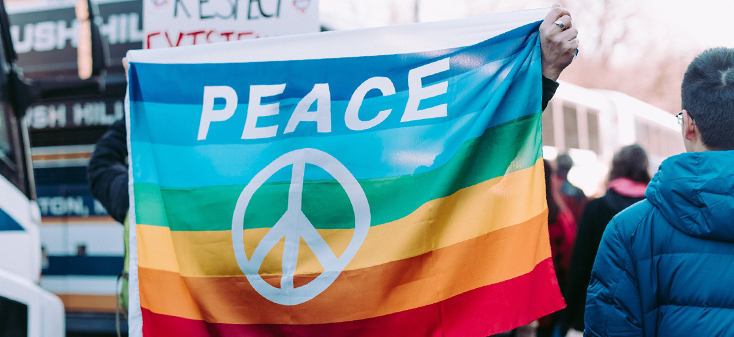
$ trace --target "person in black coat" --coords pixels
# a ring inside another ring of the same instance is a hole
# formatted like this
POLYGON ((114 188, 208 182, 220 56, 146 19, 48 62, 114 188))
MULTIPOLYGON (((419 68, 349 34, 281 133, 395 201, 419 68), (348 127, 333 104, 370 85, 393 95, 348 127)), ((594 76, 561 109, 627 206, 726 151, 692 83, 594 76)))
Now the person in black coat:
POLYGON ((125 121, 121 119, 112 124, 103 136, 98 140, 87 169, 87 176, 93 196, 103 205, 112 218, 119 222, 123 223, 127 215, 129 206, 127 159, 128 155, 126 139, 127 135, 125 121))
POLYGON ((568 175, 573 165, 573 160, 569 154, 564 153, 557 156, 556 161, 557 169, 555 175, 557 179, 557 189, 559 194, 566 206, 570 209, 574 216, 576 223, 580 223, 581 216, 584 208, 587 202, 586 196, 582 190, 572 184, 568 179, 568 175))
POLYGON ((563 333, 571 328, 580 331, 584 331, 584 317, 587 287, 589 283, 591 272, 601 239, 608 223, 616 214, 635 203, 644 199, 644 193, 650 178, 648 171, 648 159, 644 149, 637 145, 630 145, 622 148, 614 157, 608 180, 608 189, 603 197, 588 202, 582 215, 572 256, 571 264, 565 293, 566 297, 567 307, 561 326, 563 333))

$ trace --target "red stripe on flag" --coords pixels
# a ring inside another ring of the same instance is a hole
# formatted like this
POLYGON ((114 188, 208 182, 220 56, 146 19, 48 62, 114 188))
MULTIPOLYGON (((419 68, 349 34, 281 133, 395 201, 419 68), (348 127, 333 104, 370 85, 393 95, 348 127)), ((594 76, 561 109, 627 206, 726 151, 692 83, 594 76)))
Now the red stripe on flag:
MULTIPOLYGON (((153 313, 142 307, 144 336, 246 336, 250 337, 267 336, 352 336, 409 337, 445 336, 450 337, 485 336, 506 331, 563 308, 564 303, 559 290, 552 262, 549 257, 540 263, 529 273, 510 280, 476 289, 453 297, 441 302, 414 309, 383 316, 362 320, 324 324, 302 325, 272 324, 254 325, 220 324, 153 313)), ((282 321, 287 322, 289 317, 284 316, 282 321)))

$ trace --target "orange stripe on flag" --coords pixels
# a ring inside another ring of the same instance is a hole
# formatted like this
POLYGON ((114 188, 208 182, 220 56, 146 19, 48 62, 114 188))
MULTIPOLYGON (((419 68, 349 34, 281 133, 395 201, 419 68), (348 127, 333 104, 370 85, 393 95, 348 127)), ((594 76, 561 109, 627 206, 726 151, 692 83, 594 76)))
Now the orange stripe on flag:
MULTIPOLYGON (((435 303, 474 289, 508 280, 529 273, 536 265, 551 256, 547 228, 547 213, 544 211, 526 222, 411 258, 362 269, 344 271, 329 288, 312 300, 296 306, 283 306, 271 302, 256 293, 245 277, 183 277, 177 273, 139 267, 141 306, 155 313, 215 323, 254 324, 312 324, 358 320, 399 312, 435 303)), ((315 275, 296 276, 296 284, 303 284, 315 275)), ((278 284, 278 276, 271 276, 271 283, 278 284)))
POLYGON ((141 310, 144 322, 143 333, 147 336, 166 337, 195 336, 239 336, 256 337, 293 336, 364 337, 457 337, 493 335, 530 322, 538 317, 546 315, 561 309, 564 304, 559 292, 551 257, 537 264, 531 272, 506 281, 475 289, 437 303, 388 315, 361 320, 321 324, 234 324, 212 323, 153 313, 146 309, 141 310))

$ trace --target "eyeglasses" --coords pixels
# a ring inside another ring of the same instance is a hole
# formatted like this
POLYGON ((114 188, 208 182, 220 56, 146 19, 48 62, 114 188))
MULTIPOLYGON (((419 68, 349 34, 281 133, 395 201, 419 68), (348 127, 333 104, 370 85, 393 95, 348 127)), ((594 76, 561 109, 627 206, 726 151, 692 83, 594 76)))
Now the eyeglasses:
MULTIPOLYGON (((687 111, 685 110, 683 110, 676 115, 676 116, 678 124, 681 125, 683 124, 683 111, 687 111)), ((692 123, 695 124, 695 121, 693 117, 690 112, 688 112, 688 116, 692 123)))

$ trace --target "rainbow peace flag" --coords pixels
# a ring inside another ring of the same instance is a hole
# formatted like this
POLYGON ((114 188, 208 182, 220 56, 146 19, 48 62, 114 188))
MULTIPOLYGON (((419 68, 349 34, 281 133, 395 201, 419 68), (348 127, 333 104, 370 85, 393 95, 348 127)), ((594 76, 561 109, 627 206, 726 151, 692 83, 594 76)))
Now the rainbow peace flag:
POLYGON ((535 10, 446 22, 274 38, 236 43, 130 52, 128 111, 132 205, 130 307, 130 336, 484 336, 505 331, 560 309, 564 305, 555 279, 548 236, 541 143, 541 58, 537 27, 548 10, 535 10))

